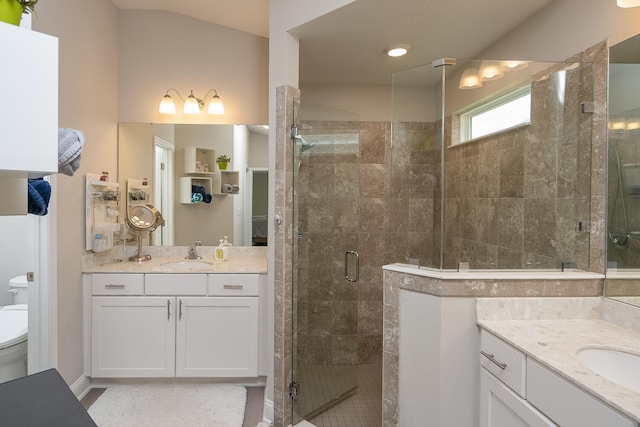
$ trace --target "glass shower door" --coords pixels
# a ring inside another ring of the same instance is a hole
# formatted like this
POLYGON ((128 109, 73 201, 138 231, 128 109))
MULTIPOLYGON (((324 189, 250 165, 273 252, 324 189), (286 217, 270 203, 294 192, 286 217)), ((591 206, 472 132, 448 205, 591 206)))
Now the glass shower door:
POLYGON ((358 335, 358 296, 357 283, 359 272, 358 262, 359 133, 359 115, 297 100, 294 103, 294 125, 291 130, 293 185, 293 240, 292 357, 293 361, 292 374, 294 394, 292 419, 294 424, 304 419, 308 420, 339 402, 357 389, 358 335))

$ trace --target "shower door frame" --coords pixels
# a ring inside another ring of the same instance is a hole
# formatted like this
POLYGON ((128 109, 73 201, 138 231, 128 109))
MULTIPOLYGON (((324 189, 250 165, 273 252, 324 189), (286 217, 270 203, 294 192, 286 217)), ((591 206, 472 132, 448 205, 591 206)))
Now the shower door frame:
MULTIPOLYGON (((355 239, 346 232, 335 234, 340 227, 332 227, 330 235, 328 231, 319 238, 323 246, 328 242, 334 242, 327 252, 333 252, 333 259, 328 268, 336 271, 323 271, 334 280, 327 285, 335 292, 335 301, 300 301, 310 293, 310 280, 301 281, 301 270, 313 277, 309 264, 300 265, 306 261, 300 255, 302 246, 306 252, 311 252, 320 245, 313 245, 312 239, 320 237, 314 229, 312 215, 302 217, 300 205, 302 186, 306 185, 318 190, 318 186, 326 188, 333 184, 304 182, 300 174, 301 167, 311 176, 310 169, 348 168, 356 172, 348 182, 351 195, 355 195, 356 211, 359 186, 359 174, 351 163, 345 163, 344 159, 353 159, 359 165, 359 116, 357 133, 357 145, 349 147, 340 129, 331 129, 335 134, 334 142, 319 139, 321 135, 304 136, 299 133, 302 129, 301 123, 310 123, 309 118, 300 116, 301 104, 300 99, 293 99, 293 118, 291 131, 293 184, 292 193, 293 220, 292 233, 292 340, 292 367, 289 397, 293 399, 291 407, 292 424, 311 418, 338 403, 355 392, 357 388, 358 345, 357 341, 358 321, 357 282, 358 277, 357 224, 352 234, 356 236, 355 247, 348 245, 355 239), (339 342, 339 350, 331 349, 331 355, 324 359, 316 357, 308 349, 300 350, 298 346, 301 335, 298 325, 311 323, 310 317, 316 315, 320 319, 336 323, 346 319, 355 321, 355 325, 344 326, 353 338, 350 343, 349 334, 341 336, 331 334, 322 336, 316 335, 308 329, 307 344, 318 338, 316 343, 339 342), (333 382, 322 391, 312 375, 320 376, 323 380, 339 378, 343 383, 333 382), (356 296, 353 301, 339 299, 343 293, 353 292, 356 296), (310 407, 306 402, 311 401, 323 403, 310 407), (317 157, 316 163, 310 163, 312 156, 317 157), (340 283, 338 270, 344 274, 340 283), (306 304, 306 316, 301 315, 306 304), (338 152, 346 147, 347 153, 338 152), (304 138, 313 139, 309 144, 304 138), (337 260, 344 256, 342 264, 337 260), (309 394, 316 394, 310 399, 309 394), (347 154, 344 158, 339 154, 347 154)), ((348 115, 351 120, 342 120, 348 123, 353 121, 355 114, 321 106, 316 107, 330 110, 334 113, 348 115)), ((323 132, 327 132, 327 127, 332 121, 324 118, 317 121, 323 132)), ((336 185, 332 193, 324 194, 331 200, 343 195, 335 192, 336 185)), ((306 212, 314 210, 307 199, 304 208, 306 212)), ((322 206, 332 204, 319 202, 323 200, 321 195, 315 201, 322 206)), ((312 126, 305 125, 306 130, 311 132, 312 126)))

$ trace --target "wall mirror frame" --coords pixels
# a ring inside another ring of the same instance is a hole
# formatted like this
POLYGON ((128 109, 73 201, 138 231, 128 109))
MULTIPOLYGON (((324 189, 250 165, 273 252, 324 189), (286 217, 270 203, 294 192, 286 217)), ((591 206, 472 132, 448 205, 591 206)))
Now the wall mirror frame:
POLYGON ((640 86, 637 81, 640 70, 640 34, 611 47, 609 53, 609 68, 608 137, 607 204, 607 262, 605 296, 623 302, 640 306, 640 143, 640 86))
POLYGON ((118 181, 123 192, 120 204, 120 214, 123 219, 127 208, 136 204, 154 204, 161 212, 167 224, 153 232, 144 244, 170 246, 186 246, 200 240, 204 246, 215 246, 225 235, 235 246, 263 246, 267 244, 266 231, 268 192, 268 129, 264 125, 120 123, 118 133, 118 181), (214 160, 222 154, 232 158, 227 171, 221 171, 214 160), (203 192, 203 198, 193 197, 194 192, 203 192))

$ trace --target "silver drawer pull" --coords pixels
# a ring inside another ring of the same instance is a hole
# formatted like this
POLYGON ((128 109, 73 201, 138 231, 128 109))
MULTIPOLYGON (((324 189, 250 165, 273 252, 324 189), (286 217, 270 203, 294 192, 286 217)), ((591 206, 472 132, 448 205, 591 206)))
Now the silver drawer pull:
POLYGON ((227 289, 234 289, 239 290, 243 289, 243 285, 236 285, 226 284, 222 286, 224 287, 222 288, 227 289))
POLYGON ((483 351, 480 353, 500 368, 504 370, 507 366, 507 364, 496 361, 494 357, 495 357, 494 354, 489 354, 483 351))
POLYGON ((107 289, 122 289, 126 287, 126 285, 124 284, 106 284, 105 287, 107 289))

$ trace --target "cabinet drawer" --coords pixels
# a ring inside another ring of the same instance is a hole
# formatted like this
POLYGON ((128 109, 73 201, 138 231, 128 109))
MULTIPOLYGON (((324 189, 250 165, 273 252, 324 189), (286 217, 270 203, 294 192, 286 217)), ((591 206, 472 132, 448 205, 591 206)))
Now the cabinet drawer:
POLYGON ((144 295, 144 274, 92 274, 92 295, 144 295))
POLYGON ((208 291, 210 296, 259 296, 259 284, 260 282, 258 274, 209 274, 208 285, 208 291))
POLYGON ((501 381, 522 397, 526 399, 526 385, 525 381, 526 373, 526 355, 485 330, 482 330, 480 347, 481 351, 480 358, 481 365, 485 368, 501 381), (497 365, 499 364, 505 364, 504 368, 497 365))
POLYGON ((145 295, 206 295, 207 287, 207 274, 145 274, 145 295))
POLYGON ((562 378, 533 360, 529 358, 527 362, 527 394, 529 402, 558 424, 564 427, 600 426, 615 427, 635 427, 636 423, 628 419, 621 414, 562 378))

